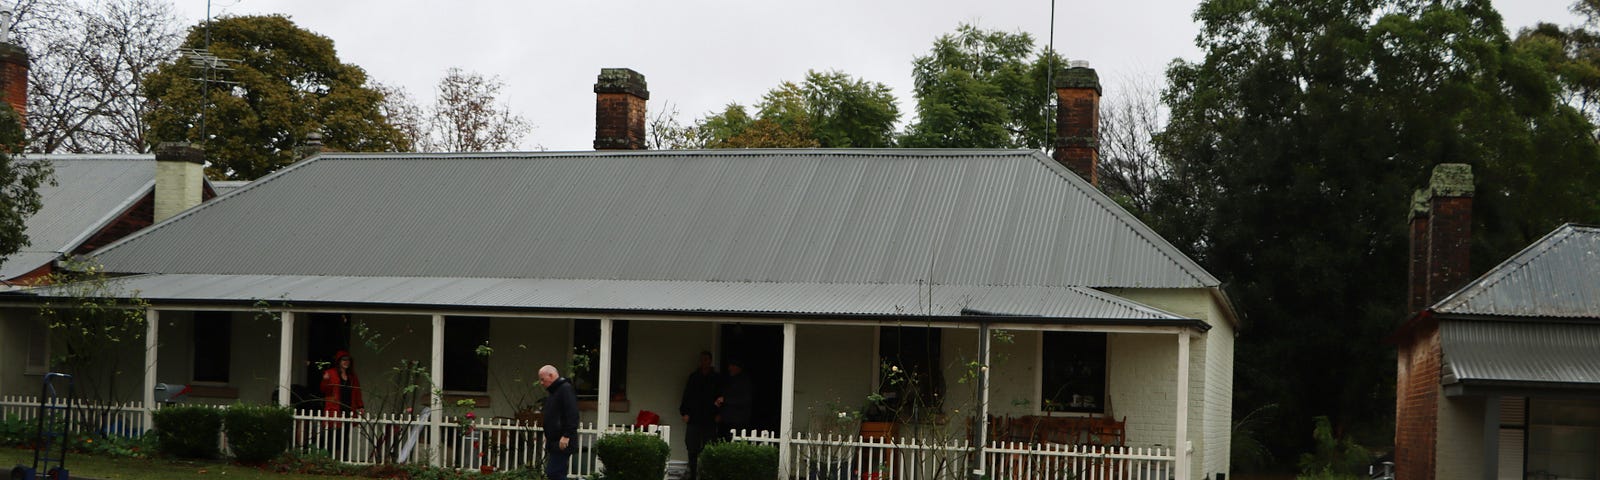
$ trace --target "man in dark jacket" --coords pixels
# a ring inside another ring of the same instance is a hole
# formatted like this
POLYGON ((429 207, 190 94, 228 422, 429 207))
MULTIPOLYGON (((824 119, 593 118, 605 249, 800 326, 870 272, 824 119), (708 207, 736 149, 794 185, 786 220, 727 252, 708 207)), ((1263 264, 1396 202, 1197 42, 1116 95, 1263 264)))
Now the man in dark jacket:
POLYGON ((727 376, 722 387, 721 395, 716 400, 716 404, 720 409, 720 416, 723 430, 722 435, 725 439, 731 439, 733 433, 751 428, 751 424, 753 413, 753 390, 750 377, 743 373, 742 362, 737 359, 729 359, 727 367, 727 376))
POLYGON ((577 433, 579 418, 575 388, 568 379, 560 377, 557 368, 551 365, 544 365, 539 371, 539 380, 549 394, 542 408, 544 435, 547 457, 545 470, 546 478, 553 480, 563 480, 567 478, 570 456, 577 448, 577 433))
POLYGON ((701 352, 697 369, 689 376, 680 402, 679 411, 686 425, 684 436, 688 453, 689 478, 697 478, 697 458, 704 446, 717 436, 717 409, 715 403, 718 393, 718 376, 712 362, 712 355, 708 352, 701 352))

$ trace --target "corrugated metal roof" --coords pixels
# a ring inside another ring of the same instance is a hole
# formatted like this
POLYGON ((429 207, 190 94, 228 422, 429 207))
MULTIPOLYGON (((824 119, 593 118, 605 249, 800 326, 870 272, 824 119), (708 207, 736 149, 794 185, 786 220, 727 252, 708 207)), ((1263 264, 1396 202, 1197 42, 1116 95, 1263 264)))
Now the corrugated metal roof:
POLYGON ((249 183, 249 181, 211 181, 210 183, 216 195, 221 196, 243 187, 249 183))
MULTIPOLYGON (((666 311, 919 316, 958 316, 972 309, 990 314, 1063 318, 1139 320, 1178 320, 1182 317, 1085 287, 1028 287, 929 286, 912 284, 847 284, 529 279, 257 275, 152 274, 118 278, 110 285, 109 292, 136 292, 139 297, 156 304, 201 301, 252 303, 262 300, 300 304, 373 304, 443 308, 666 311)), ((48 287, 36 291, 49 296, 48 287)))
POLYGON ((26 220, 26 232, 30 239, 30 245, 0 264, 0 279, 15 278, 50 262, 75 248, 91 235, 135 203, 154 187, 155 163, 152 155, 28 155, 23 162, 49 161, 53 166, 56 185, 42 185, 38 191, 42 201, 42 209, 26 220))
POLYGON ((1532 317, 1600 318, 1600 227, 1567 224, 1560 227, 1456 292, 1437 303, 1431 310, 1445 314, 1532 317))
POLYGON ((1094 188, 1041 153, 1016 150, 817 150, 697 151, 474 154, 327 154, 299 163, 103 249, 96 255, 112 272, 578 279, 915 285, 1192 288, 1215 286, 1218 281, 1094 188))
POLYGON ((1445 363, 1459 381, 1474 381, 1529 382, 1567 384, 1600 384, 1600 323, 1541 323, 1519 322, 1463 321, 1441 321, 1441 344, 1445 363))

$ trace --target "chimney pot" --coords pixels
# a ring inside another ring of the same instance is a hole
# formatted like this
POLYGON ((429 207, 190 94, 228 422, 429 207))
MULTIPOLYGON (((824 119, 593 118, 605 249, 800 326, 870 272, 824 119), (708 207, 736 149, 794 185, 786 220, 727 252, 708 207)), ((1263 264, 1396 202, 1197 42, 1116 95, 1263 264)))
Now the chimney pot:
POLYGON ((627 68, 604 68, 600 74, 594 87, 596 95, 596 133, 594 144, 595 150, 641 150, 645 148, 646 102, 649 96, 645 79, 642 74, 627 68))
POLYGON ((27 118, 27 83, 30 61, 28 51, 19 45, 5 41, 0 41, 0 99, 8 103, 20 118, 25 127, 27 118))
POLYGON ((1055 81, 1058 108, 1056 123, 1057 128, 1054 155, 1055 160, 1072 170, 1091 184, 1098 187, 1098 135, 1101 89, 1096 71, 1087 67, 1087 61, 1071 61, 1072 67, 1059 72, 1055 81))
POLYGON ((1410 210, 1411 262, 1408 300, 1412 311, 1425 309, 1461 287, 1470 279, 1471 213, 1474 181, 1469 164, 1439 164, 1433 169, 1428 187, 1413 193, 1410 210))
POLYGON ((1090 62, 1086 60, 1073 60, 1068 63, 1071 68, 1090 68, 1090 62))
POLYGON ((204 149, 186 142, 162 142, 155 148, 156 177, 153 221, 159 222, 200 203, 202 199, 204 184, 203 165, 205 161, 204 149))

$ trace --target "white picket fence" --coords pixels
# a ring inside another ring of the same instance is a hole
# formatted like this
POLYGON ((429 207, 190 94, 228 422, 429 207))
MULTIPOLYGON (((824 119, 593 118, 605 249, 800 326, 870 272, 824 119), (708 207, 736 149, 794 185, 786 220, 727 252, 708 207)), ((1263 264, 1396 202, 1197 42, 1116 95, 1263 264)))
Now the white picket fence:
MULTIPOLYGON (((971 471, 974 445, 964 439, 942 444, 919 443, 915 438, 875 438, 797 433, 790 441, 791 455, 790 470, 780 477, 814 480, 928 480, 965 479, 971 471)), ((983 454, 988 478, 996 480, 1168 480, 1175 476, 1176 458, 1170 449, 1157 447, 1146 448, 991 442, 983 454)), ((743 431, 733 435, 736 441, 781 446, 780 438, 771 431, 743 431)))
MULTIPOLYGON (((432 449, 436 444, 430 437, 430 425, 426 416, 413 414, 375 414, 361 418, 328 414, 323 411, 301 410, 295 412, 292 449, 324 451, 337 461, 353 464, 396 463, 432 463, 432 449)), ((479 470, 488 465, 497 471, 521 468, 534 468, 545 454, 541 427, 506 418, 477 418, 463 424, 461 417, 446 416, 440 426, 438 465, 451 468, 479 470)), ((70 427, 79 432, 92 425, 98 434, 128 436, 141 434, 150 428, 143 421, 144 408, 138 403, 103 405, 78 401, 66 411, 70 427)), ((656 435, 671 445, 670 426, 613 425, 603 430, 591 423, 580 425, 577 451, 571 459, 569 478, 584 478, 601 468, 594 452, 594 443, 603 434, 638 432, 656 435)), ((37 420, 40 406, 37 397, 0 396, 0 419, 37 420)), ((227 452, 227 440, 225 434, 218 440, 223 452, 227 452)), ((53 402, 51 407, 67 407, 65 402, 53 402)))
MULTIPOLYGON (((321 411, 300 410, 295 413, 295 444, 329 452, 336 461, 353 464, 394 463, 429 463, 431 440, 428 420, 424 415, 404 414, 369 415, 366 419, 331 414, 321 411)), ((499 470, 534 467, 545 454, 542 427, 504 418, 477 418, 464 427, 460 417, 446 417, 442 425, 438 465, 452 468, 477 470, 487 465, 499 470)), ((571 460, 569 478, 583 478, 600 468, 593 450, 595 441, 603 434, 636 432, 656 435, 670 444, 670 426, 652 426, 612 425, 603 431, 592 423, 580 424, 577 450, 571 460)))

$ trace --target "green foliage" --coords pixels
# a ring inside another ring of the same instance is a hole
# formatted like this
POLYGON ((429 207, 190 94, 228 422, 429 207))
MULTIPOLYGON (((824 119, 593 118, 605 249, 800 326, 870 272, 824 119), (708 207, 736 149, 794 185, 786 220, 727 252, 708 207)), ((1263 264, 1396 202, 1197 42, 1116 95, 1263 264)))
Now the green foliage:
POLYGON ((77 452, 113 457, 126 458, 146 458, 158 451, 156 435, 152 433, 147 433, 136 437, 125 437, 113 435, 107 436, 84 434, 76 436, 72 445, 72 449, 77 452))
POLYGON ((780 148, 784 147, 863 148, 888 147, 894 143, 894 123, 899 119, 899 112, 889 88, 881 83, 865 81, 837 71, 825 72, 809 71, 802 83, 786 82, 766 93, 756 106, 757 115, 753 118, 741 104, 730 104, 720 113, 709 116, 682 134, 703 135, 707 147, 714 148, 780 148))
POLYGON ((32 444, 37 437, 38 429, 37 421, 28 420, 12 414, 0 421, 0 446, 22 446, 32 444))
MULTIPOLYGON (((45 301, 39 308, 38 315, 50 332, 53 369, 73 375, 77 395, 107 410, 116 401, 121 401, 116 388, 120 382, 113 381, 119 376, 143 373, 124 369, 143 366, 121 361, 143 352, 146 329, 145 308, 148 304, 137 296, 137 292, 127 292, 113 282, 102 267, 91 262, 75 259, 61 261, 59 270, 44 280, 50 287, 43 290, 45 301)), ((104 425, 91 425, 96 431, 104 425)), ((109 417, 96 415, 101 421, 109 417)))
POLYGON ((268 470, 278 473, 349 476, 361 473, 364 467, 342 463, 334 459, 329 451, 318 449, 291 450, 270 461, 266 466, 268 470))
MULTIPOLYGON (((1309 421, 1313 412, 1326 413, 1341 431, 1382 431, 1393 419, 1394 349, 1381 341, 1405 315, 1406 213, 1413 189, 1424 186, 1431 166, 1446 162, 1471 163, 1476 177, 1472 255, 1480 272, 1563 222, 1600 220, 1600 153, 1584 115, 1557 100, 1555 82, 1536 57, 1513 47, 1488 0, 1433 2, 1419 0, 1256 2, 1214 0, 1201 3, 1195 18, 1203 25, 1197 43, 1208 53, 1201 63, 1177 61, 1168 69, 1170 122, 1157 139, 1158 150, 1172 163, 1171 177, 1157 186, 1158 194, 1145 218, 1158 231, 1218 276, 1248 320, 1237 347, 1237 412, 1277 402, 1285 422, 1309 421)), ((1278 430, 1265 430, 1264 441, 1282 454, 1310 449, 1307 439, 1278 430)))
POLYGON ((1334 437, 1333 430, 1327 417, 1319 416, 1314 419, 1315 424, 1313 435, 1316 451, 1301 455, 1299 462, 1302 474, 1298 478, 1302 479, 1335 480, 1357 480, 1361 478, 1359 474, 1372 460, 1371 453, 1348 437, 1340 439, 1334 437))
POLYGON ((189 459, 209 459, 218 457, 218 441, 223 419, 222 412, 215 408, 195 405, 175 405, 162 408, 153 412, 153 420, 160 452, 165 455, 189 459))
POLYGON ((670 446, 656 435, 640 433, 606 434, 597 440, 594 447, 595 453, 600 462, 604 464, 604 478, 610 480, 656 480, 663 477, 667 459, 671 451, 670 446))
POLYGON ((758 445, 735 442, 718 442, 705 446, 698 459, 699 476, 704 480, 733 480, 778 478, 778 451, 776 447, 767 445, 758 445))
POLYGON ((37 191, 40 186, 47 184, 54 185, 53 170, 47 161, 19 161, 10 152, 21 152, 25 143, 18 115, 8 105, 0 108, 0 263, 23 247, 29 245, 25 220, 42 208, 42 201, 37 191))
POLYGON ((289 446, 293 430, 293 414, 289 408, 275 405, 234 404, 224 413, 224 424, 231 451, 239 462, 255 464, 269 461, 281 455, 289 446))
POLYGON ((915 57, 913 73, 918 120, 908 128, 902 146, 926 148, 1049 148, 1053 137, 1055 113, 1051 107, 1055 89, 1050 85, 1051 73, 1064 65, 1059 56, 1049 51, 1034 53, 1034 39, 1028 34, 986 30, 964 23, 954 33, 938 37, 927 56, 915 57))
POLYGON ((407 138, 382 115, 383 95, 369 85, 363 69, 339 61, 332 40, 300 28, 283 15, 223 17, 211 22, 208 47, 205 26, 193 27, 181 47, 194 49, 207 48, 216 57, 240 60, 229 71, 210 71, 211 78, 234 84, 195 81, 209 74, 185 57, 164 65, 145 79, 145 96, 156 106, 147 116, 152 141, 187 141, 203 145, 210 163, 209 174, 216 178, 249 180, 263 176, 298 160, 294 150, 311 132, 321 132, 328 147, 340 151, 389 151, 410 149, 407 138), (206 120, 202 139, 202 111, 206 120))

